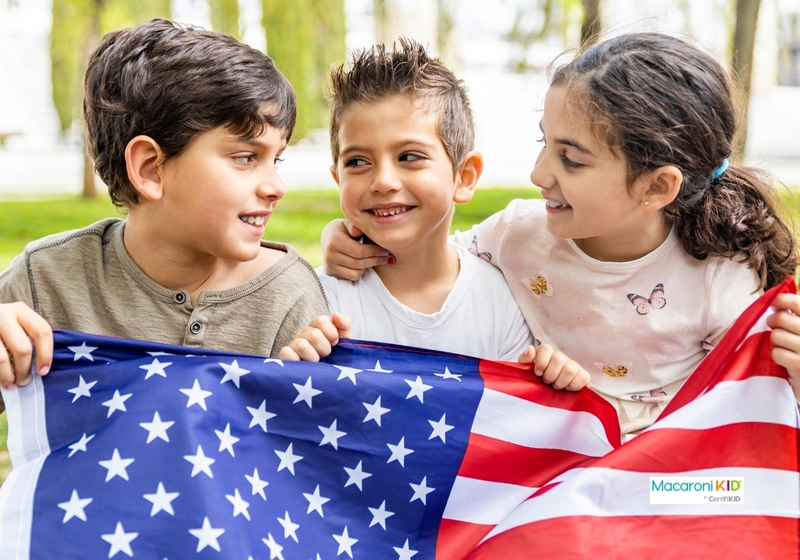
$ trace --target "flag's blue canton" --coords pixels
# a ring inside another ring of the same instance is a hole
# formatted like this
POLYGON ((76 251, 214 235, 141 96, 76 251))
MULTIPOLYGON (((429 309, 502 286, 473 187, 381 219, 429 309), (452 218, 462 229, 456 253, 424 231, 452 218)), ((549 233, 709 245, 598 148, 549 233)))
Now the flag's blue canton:
POLYGON ((432 558, 440 519, 462 457, 482 388, 477 361, 444 354, 410 354, 396 349, 341 344, 328 364, 284 363, 264 358, 199 351, 203 356, 186 355, 191 349, 63 332, 56 332, 56 368, 44 379, 47 427, 52 452, 44 462, 35 495, 31 558, 194 558, 259 559, 432 558))

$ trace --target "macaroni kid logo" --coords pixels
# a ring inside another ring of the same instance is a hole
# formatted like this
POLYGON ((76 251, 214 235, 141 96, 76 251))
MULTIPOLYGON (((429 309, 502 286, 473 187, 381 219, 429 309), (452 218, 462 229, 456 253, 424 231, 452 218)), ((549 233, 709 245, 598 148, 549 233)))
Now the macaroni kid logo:
POLYGON ((717 504, 721 503, 744 504, 744 478, 727 478, 723 479, 704 477, 669 476, 667 477, 650 477, 650 504, 717 504))

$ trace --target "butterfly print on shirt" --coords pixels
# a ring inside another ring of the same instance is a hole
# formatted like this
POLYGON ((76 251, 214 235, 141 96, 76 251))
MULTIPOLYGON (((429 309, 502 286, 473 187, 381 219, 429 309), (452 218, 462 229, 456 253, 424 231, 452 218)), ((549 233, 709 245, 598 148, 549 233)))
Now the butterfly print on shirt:
POLYGON ((614 378, 625 378, 629 373, 629 369, 633 365, 629 363, 617 364, 613 366, 600 362, 594 362, 594 365, 601 371, 608 376, 614 378))
POLYGON ((552 284, 548 282, 544 274, 540 272, 540 274, 529 279, 523 279, 522 281, 537 298, 538 300, 543 295, 551 297, 553 293, 553 288, 552 284))
POLYGON ((477 237, 473 235, 473 239, 469 248, 468 251, 472 254, 488 262, 491 262, 493 256, 488 252, 479 252, 478 247, 477 241, 477 237))
POLYGON ((661 309, 666 306, 666 302, 663 283, 658 283, 652 291, 649 298, 632 293, 628 293, 627 297, 635 307, 636 311, 639 315, 646 315, 653 309, 661 309))
POLYGON ((664 397, 668 394, 660 387, 649 391, 649 395, 632 395, 631 398, 638 401, 642 402, 651 403, 661 403, 665 402, 664 397))

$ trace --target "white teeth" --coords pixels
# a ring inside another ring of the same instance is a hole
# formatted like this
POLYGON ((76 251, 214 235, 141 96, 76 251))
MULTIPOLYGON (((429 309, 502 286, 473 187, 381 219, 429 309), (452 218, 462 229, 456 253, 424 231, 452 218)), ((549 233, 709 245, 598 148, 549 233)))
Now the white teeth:
POLYGON ((570 208, 570 206, 566 204, 560 203, 551 200, 547 200, 549 201, 546 201, 546 205, 551 208, 557 209, 564 208, 570 208))
POLYGON ((244 217, 240 217, 241 220, 251 225, 255 225, 260 226, 264 224, 264 216, 248 216, 244 217))
POLYGON ((373 209, 372 212, 376 215, 382 217, 392 216, 398 214, 404 213, 411 208, 407 206, 402 207, 398 207, 389 209, 373 209))

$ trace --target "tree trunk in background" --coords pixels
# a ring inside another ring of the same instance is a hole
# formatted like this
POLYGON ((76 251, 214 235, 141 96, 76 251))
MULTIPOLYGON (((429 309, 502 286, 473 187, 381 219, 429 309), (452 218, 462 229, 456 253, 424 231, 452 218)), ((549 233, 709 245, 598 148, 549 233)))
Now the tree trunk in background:
POLYGON ((267 53, 293 86, 297 97, 298 115, 294 139, 301 139, 315 129, 326 128, 328 119, 328 108, 323 91, 331 64, 343 62, 346 54, 343 0, 262 0, 263 24, 267 39, 267 53))
MULTIPOLYGON (((93 0, 93 5, 85 40, 84 57, 84 68, 89 56, 94 50, 99 42, 100 30, 100 15, 105 0, 93 0)), ((89 156, 87 146, 88 142, 84 141, 84 156, 83 179, 82 196, 86 199, 93 199, 97 197, 97 192, 93 162, 89 156)))
POLYGON ((239 25, 239 18, 240 14, 238 0, 208 0, 212 30, 230 35, 240 40, 242 35, 239 25))
POLYGON ((733 36, 732 55, 732 71, 734 82, 739 93, 742 119, 733 143, 732 154, 732 159, 737 162, 741 162, 744 158, 747 138, 749 103, 750 98, 755 39, 760 0, 736 0, 736 22, 733 36))
POLYGON ((595 43, 598 39, 602 30, 600 6, 600 0, 581 0, 584 15, 582 20, 580 42, 583 49, 595 43))

